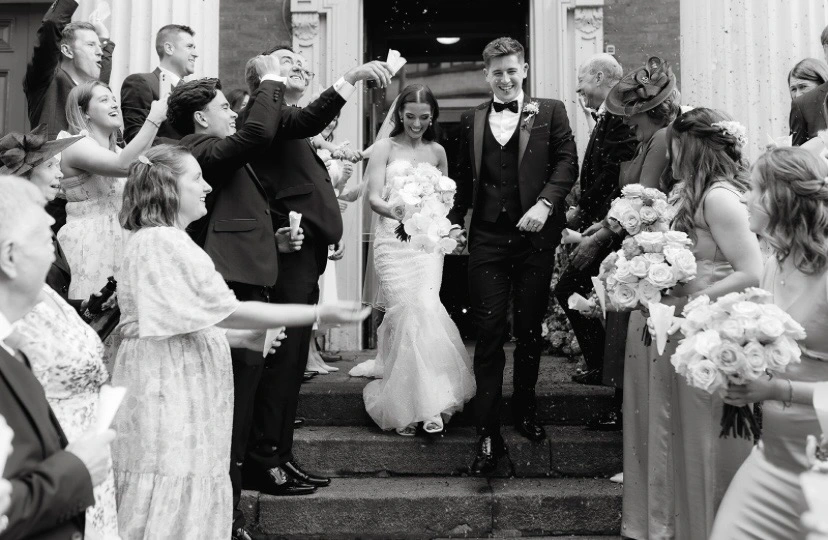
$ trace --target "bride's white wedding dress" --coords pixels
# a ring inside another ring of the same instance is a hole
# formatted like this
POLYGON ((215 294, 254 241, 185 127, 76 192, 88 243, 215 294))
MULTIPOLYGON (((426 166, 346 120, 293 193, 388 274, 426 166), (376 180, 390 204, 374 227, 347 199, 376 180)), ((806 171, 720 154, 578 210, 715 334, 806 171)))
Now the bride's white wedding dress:
MULTIPOLYGON (((380 217, 375 230, 374 262, 387 312, 378 330, 377 357, 357 366, 349 373, 353 376, 378 377, 364 388, 363 394, 366 410, 379 427, 386 430, 404 428, 414 423, 430 421, 441 416, 444 422, 474 396, 476 387, 470 359, 457 328, 439 299, 444 255, 416 251, 409 243, 400 241, 394 233, 399 221, 380 217)), ((386 167, 386 182, 411 172, 412 163, 396 159, 386 167)))

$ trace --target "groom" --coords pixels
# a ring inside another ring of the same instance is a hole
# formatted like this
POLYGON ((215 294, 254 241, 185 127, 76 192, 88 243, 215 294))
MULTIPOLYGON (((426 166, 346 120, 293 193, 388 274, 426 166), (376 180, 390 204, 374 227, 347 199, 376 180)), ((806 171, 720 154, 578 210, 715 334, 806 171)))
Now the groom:
MULTIPOLYGON (((449 217, 455 225, 462 227, 468 207, 473 206, 469 247, 469 279, 472 307, 478 330, 474 361, 476 383, 475 416, 479 440, 476 457, 471 467, 471 474, 491 473, 507 450, 500 431, 503 373, 505 362, 504 344, 507 338, 507 313, 512 299, 513 333, 516 338, 512 411, 516 430, 534 442, 545 439, 545 430, 537 422, 535 392, 542 346, 541 324, 548 305, 555 250, 566 222, 564 201, 576 179, 578 171, 576 148, 563 102, 551 99, 532 99, 521 90, 528 71, 523 45, 513 39, 504 37, 490 42, 483 51, 484 75, 495 97, 462 114, 456 201, 449 217)), ((463 242, 465 232, 456 228, 451 235, 463 242)))

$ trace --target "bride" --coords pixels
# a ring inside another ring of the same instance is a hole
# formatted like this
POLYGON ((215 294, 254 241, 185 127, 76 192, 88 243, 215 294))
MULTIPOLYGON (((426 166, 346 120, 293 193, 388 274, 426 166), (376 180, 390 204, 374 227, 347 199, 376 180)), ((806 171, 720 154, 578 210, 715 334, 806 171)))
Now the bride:
POLYGON ((401 175, 415 174, 424 168, 436 168, 444 176, 448 173, 445 149, 434 140, 439 107, 431 91, 425 85, 413 84, 405 87, 395 101, 372 149, 366 173, 368 203, 378 216, 375 232, 373 261, 379 282, 378 296, 384 299, 375 303, 387 312, 378 330, 378 356, 355 367, 350 374, 354 376, 378 377, 364 388, 363 395, 367 412, 383 430, 395 429, 402 436, 414 436, 419 422, 427 433, 441 433, 449 418, 474 396, 476 388, 470 360, 458 330, 439 299, 444 255, 415 250, 409 243, 400 241, 394 232, 400 221, 393 217, 387 199, 386 183, 401 175))

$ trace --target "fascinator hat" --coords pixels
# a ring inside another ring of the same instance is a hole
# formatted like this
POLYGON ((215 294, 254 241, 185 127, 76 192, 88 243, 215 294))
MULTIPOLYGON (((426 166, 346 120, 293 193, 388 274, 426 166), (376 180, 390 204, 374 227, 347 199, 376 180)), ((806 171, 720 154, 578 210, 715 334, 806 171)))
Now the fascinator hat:
POLYGON ((47 127, 44 123, 27 134, 12 132, 0 138, 0 161, 3 165, 0 169, 0 175, 9 175, 24 176, 37 166, 60 153, 83 137, 79 136, 71 137, 50 141, 48 140, 47 127))
POLYGON ((651 57, 644 66, 626 74, 611 90, 606 99, 605 104, 607 110, 614 115, 629 116, 648 111, 656 107, 662 103, 672 94, 676 87, 676 78, 668 64, 662 59, 658 57, 651 57))

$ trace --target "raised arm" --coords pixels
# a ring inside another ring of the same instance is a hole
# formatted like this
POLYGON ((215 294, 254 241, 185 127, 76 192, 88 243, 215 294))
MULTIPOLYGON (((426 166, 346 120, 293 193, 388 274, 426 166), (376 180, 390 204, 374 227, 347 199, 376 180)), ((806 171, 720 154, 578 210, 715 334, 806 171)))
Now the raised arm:
POLYGON ((121 90, 121 107, 124 125, 124 138, 127 143, 131 142, 140 130, 144 123, 149 113, 149 107, 153 100, 153 95, 152 88, 141 74, 134 74, 128 76, 124 81, 121 90))
POLYGON ((553 101, 553 107, 550 122, 549 153, 549 161, 552 165, 552 171, 544 187, 538 197, 548 200, 554 208, 562 205, 575 182, 578 174, 578 161, 576 147, 573 135, 571 131, 565 108, 561 102, 553 101))
POLYGON ((333 86, 326 90, 315 100, 302 108, 291 107, 284 104, 280 124, 276 137, 283 140, 313 137, 321 133, 340 112, 346 101, 333 86))

